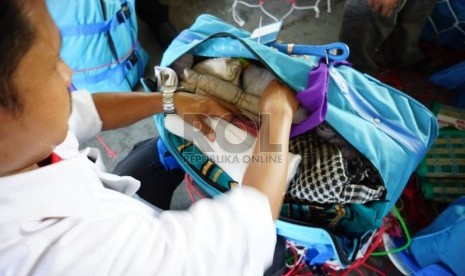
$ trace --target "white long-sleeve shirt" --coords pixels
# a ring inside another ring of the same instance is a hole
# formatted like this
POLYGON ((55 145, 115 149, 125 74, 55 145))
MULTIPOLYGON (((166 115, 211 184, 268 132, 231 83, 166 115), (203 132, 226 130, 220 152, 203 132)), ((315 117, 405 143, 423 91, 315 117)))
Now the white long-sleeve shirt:
POLYGON ((73 111, 70 121, 70 129, 66 140, 54 151, 65 160, 32 171, 0 178, 0 275, 207 275, 261 275, 272 260, 276 234, 267 198, 255 189, 246 187, 236 189, 214 200, 203 200, 195 204, 187 211, 168 211, 160 213, 131 197, 141 184, 131 177, 120 177, 105 172, 95 149, 78 150, 80 140, 92 137, 101 130, 101 122, 90 95, 83 91, 73 93, 73 111), (88 155, 92 157, 96 162, 89 161, 88 155))

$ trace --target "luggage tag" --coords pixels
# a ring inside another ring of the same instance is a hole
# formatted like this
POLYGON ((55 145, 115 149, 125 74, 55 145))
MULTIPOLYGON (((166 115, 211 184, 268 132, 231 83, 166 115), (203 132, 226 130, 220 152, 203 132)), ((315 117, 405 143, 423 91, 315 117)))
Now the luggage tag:
POLYGON ((261 18, 260 20, 260 26, 251 33, 250 39, 262 44, 267 44, 276 41, 277 38, 282 26, 282 21, 275 22, 264 26, 261 26, 261 18))

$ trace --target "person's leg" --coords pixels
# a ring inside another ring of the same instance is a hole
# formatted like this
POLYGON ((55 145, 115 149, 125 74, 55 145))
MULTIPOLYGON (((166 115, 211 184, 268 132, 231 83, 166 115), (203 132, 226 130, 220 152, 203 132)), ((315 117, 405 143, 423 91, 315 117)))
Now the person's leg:
POLYGON ((151 27, 157 27, 163 23, 169 21, 169 15, 168 6, 160 3, 159 0, 137 0, 135 3, 136 8, 136 12, 139 17, 151 27))
POLYGON ((414 64, 425 59, 425 55, 419 45, 420 36, 428 17, 434 8, 437 0, 407 0, 398 14, 396 22, 396 26, 388 38, 383 44, 381 50, 384 54, 395 58, 397 64, 390 64, 391 66, 402 67, 414 64))
POLYGON ((388 18, 383 18, 378 14, 374 13, 368 5, 367 0, 347 0, 345 4, 342 24, 339 37, 341 41, 345 43, 349 46, 350 50, 349 60, 357 70, 370 73, 375 73, 380 70, 379 65, 374 59, 379 47, 389 35, 394 28, 397 14, 395 12, 388 18))
POLYGON ((136 144, 128 155, 118 163, 113 172, 118 175, 124 175, 131 176, 141 181, 141 187, 137 193, 143 199, 160 208, 165 210, 170 208, 171 201, 174 191, 182 181, 185 173, 180 169, 176 169, 169 171, 165 169, 159 159, 157 144, 158 138, 153 138, 151 139, 145 140, 136 144))
POLYGON ((136 8, 136 12, 139 18, 144 22, 153 30, 155 35, 163 47, 166 48, 177 35, 177 31, 171 23, 169 19, 169 7, 166 5, 160 3, 159 0, 136 0, 135 4, 136 8))
POLYGON ((286 251, 286 239, 283 237, 278 235, 277 238, 277 242, 275 246, 273 261, 272 265, 265 271, 264 276, 277 276, 284 275, 286 271, 286 261, 285 257, 286 251))

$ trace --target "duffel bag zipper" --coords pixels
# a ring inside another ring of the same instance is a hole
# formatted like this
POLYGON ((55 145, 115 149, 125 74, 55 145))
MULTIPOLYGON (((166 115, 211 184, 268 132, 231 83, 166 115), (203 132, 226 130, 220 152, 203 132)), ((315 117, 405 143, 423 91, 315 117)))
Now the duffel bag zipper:
MULTIPOLYGON (((351 96, 357 94, 345 81, 335 68, 330 68, 330 77, 336 84, 340 91, 345 97, 354 110, 361 117, 368 121, 370 121, 379 129, 400 143, 418 157, 422 156, 425 152, 425 148, 423 144, 415 139, 415 137, 406 129, 392 125, 385 125, 385 123, 380 116, 364 107, 357 104, 355 99, 351 96), (393 128, 397 128, 397 130, 393 128)), ((228 33, 220 32, 206 38, 201 42, 193 47, 194 48, 203 42, 213 38, 222 37, 230 37, 236 39, 270 71, 276 78, 290 87, 292 86, 277 75, 268 63, 264 60, 246 43, 240 38, 234 35, 228 33)))
POLYGON ((373 123, 376 127, 401 144, 415 155, 419 159, 423 156, 426 150, 425 147, 411 132, 404 128, 396 125, 389 121, 385 121, 374 109, 369 107, 369 103, 363 100, 363 98, 358 97, 359 93, 349 86, 340 74, 335 68, 330 68, 330 74, 331 78, 339 89, 342 94, 355 112, 362 118, 373 123))

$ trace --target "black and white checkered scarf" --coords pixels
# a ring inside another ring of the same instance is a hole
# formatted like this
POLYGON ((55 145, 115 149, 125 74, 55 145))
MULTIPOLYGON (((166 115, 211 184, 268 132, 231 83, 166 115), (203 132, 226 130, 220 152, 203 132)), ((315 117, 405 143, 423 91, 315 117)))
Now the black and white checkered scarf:
POLYGON ((318 137, 314 132, 310 131, 290 140, 290 152, 302 155, 302 161, 299 167, 297 174, 291 182, 286 196, 293 201, 304 203, 364 203, 375 200, 381 199, 384 195, 385 189, 382 185, 378 174, 371 164, 363 158, 359 156, 353 161, 349 162, 345 160, 338 145, 328 143, 318 137))

